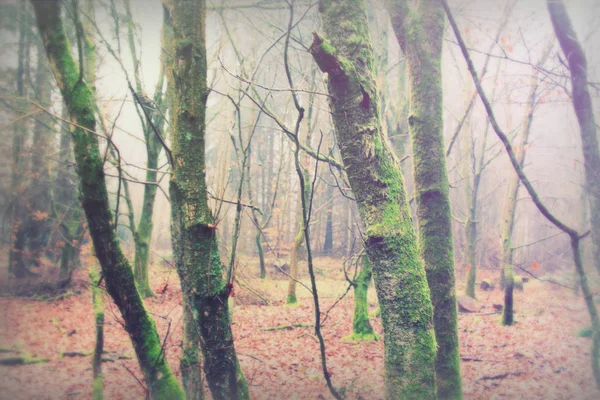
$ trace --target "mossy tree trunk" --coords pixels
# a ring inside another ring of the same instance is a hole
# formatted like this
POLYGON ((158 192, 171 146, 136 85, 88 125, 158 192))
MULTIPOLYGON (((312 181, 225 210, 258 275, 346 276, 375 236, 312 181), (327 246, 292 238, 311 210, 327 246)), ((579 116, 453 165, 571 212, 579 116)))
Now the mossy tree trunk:
POLYGON ((349 182, 354 192, 363 224, 365 247, 373 267, 375 285, 380 303, 384 334, 386 398, 434 398, 436 394, 435 373, 435 357, 436 345, 433 327, 433 309, 424 269, 419 259, 417 243, 402 177, 397 161, 388 145, 379 117, 379 101, 375 79, 372 48, 364 2, 353 0, 328 1, 320 2, 325 39, 316 33, 310 51, 322 71, 329 74, 328 89, 331 96, 330 105, 337 139, 349 182))
POLYGON ((90 266, 90 278, 95 325, 95 344, 92 361, 93 381, 93 393, 92 391, 93 400, 101 400, 103 397, 103 379, 101 363, 102 365, 102 356, 104 349, 104 312, 102 294, 102 290, 99 286, 100 282, 100 276, 97 266, 90 266))
MULTIPOLYGON (((514 322, 514 299, 513 246, 512 240, 517 204, 517 200, 520 183, 519 178, 516 172, 512 172, 508 180, 504 204, 500 221, 501 249, 501 254, 503 266, 503 275, 504 305, 502 319, 502 325, 512 325, 514 322)), ((526 155, 526 150, 533 120, 533 114, 535 106, 537 100, 536 95, 539 83, 538 78, 540 69, 548 57, 552 48, 552 43, 549 43, 544 50, 542 55, 536 66, 532 68, 528 98, 523 119, 521 123, 520 136, 515 150, 518 163, 523 167, 526 155)))
POLYGON ((183 320, 184 328, 182 342, 182 355, 180 361, 180 366, 183 385, 187 396, 187 400, 200 400, 204 399, 204 395, 199 353, 198 354, 199 337, 197 325, 194 320, 192 306, 188 303, 184 301, 183 320))
POLYGON ((150 395, 154 399, 184 399, 184 393, 167 363, 161 343, 154 323, 146 311, 136 288, 131 267, 123 253, 115 233, 112 213, 110 209, 103 167, 103 158, 94 132, 96 127, 94 112, 95 106, 92 93, 79 72, 64 31, 60 11, 60 1, 32 1, 40 31, 53 72, 74 125, 71 130, 77 168, 80 179, 82 208, 85 212, 96 255, 100 263, 107 289, 121 313, 128 333, 132 341, 142 371, 146 379, 150 395))
POLYGON ((438 0, 421 0, 416 7, 409 7, 407 0, 387 0, 387 7, 398 42, 406 58, 410 98, 409 129, 413 150, 413 169, 420 250, 420 254, 423 259, 434 309, 434 322, 437 344, 436 369, 439 398, 462 399, 457 322, 457 310, 455 294, 454 262, 449 191, 443 134, 442 69, 441 65, 444 24, 444 12, 438 0))
MULTIPOLYGON (((101 400, 103 397, 103 391, 102 356, 104 349, 104 311, 102 295, 102 290, 99 286, 101 281, 99 269, 95 262, 89 266, 89 272, 92 297, 95 326, 95 346, 92 359, 93 385, 93 389, 92 394, 93 400, 101 400)), ((89 86, 92 101, 96 102, 96 53, 94 32, 95 16, 94 4, 93 0, 85 0, 82 5, 82 9, 80 12, 79 7, 74 8, 75 23, 76 25, 81 21, 82 32, 79 33, 78 39, 82 41, 83 59, 83 75, 86 82, 89 86)), ((77 31, 80 28, 76 26, 77 31)))
POLYGON ((164 29, 169 31, 170 40, 165 42, 165 66, 168 86, 167 95, 171 117, 170 124, 172 131, 172 174, 170 184, 172 211, 172 231, 173 251, 185 301, 191 307, 204 357, 204 369, 209 387, 214 399, 249 399, 247 384, 238 364, 228 313, 228 302, 231 286, 224 278, 225 271, 220 259, 216 231, 207 196, 205 150, 205 113, 207 92, 205 27, 206 5, 205 0, 162 0, 166 12, 164 29))
POLYGON ((354 290, 353 330, 351 334, 343 339, 345 340, 358 341, 372 341, 378 339, 369 321, 368 302, 367 298, 368 294, 368 290, 372 277, 372 266, 366 253, 362 258, 362 267, 357 277, 352 283, 354 290))
MULTIPOLYGON (((56 186, 54 194, 53 211, 55 218, 61 221, 61 232, 65 243, 62 249, 60 261, 59 287, 66 287, 70 282, 73 270, 80 266, 80 251, 83 239, 86 233, 85 224, 85 217, 78 199, 77 186, 79 182, 76 171, 70 167, 73 161, 71 136, 69 124, 64 123, 61 130, 59 149, 59 158, 63 166, 57 175, 56 186)), ((82 43, 84 71, 84 75, 95 102, 96 64, 94 30, 95 17, 93 5, 93 0, 86 0, 83 4, 85 17, 81 23, 83 30, 82 43)), ((68 107, 63 103, 62 117, 65 121, 69 120, 68 107)))
MULTIPOLYGON (((161 149, 161 144, 148 121, 144 129, 147 159, 145 180, 149 184, 144 185, 142 208, 140 218, 134 236, 135 253, 134 264, 134 274, 138 288, 142 296, 149 297, 153 295, 152 289, 150 287, 148 270, 150 255, 150 248, 153 230, 153 218, 157 187, 157 177, 158 161, 161 149)), ((164 112, 162 88, 164 81, 164 69, 161 67, 154 94, 154 101, 153 108, 147 111, 154 126, 161 130, 164 125, 164 120, 162 116, 164 112)), ((142 107, 148 107, 143 104, 142 107)))
POLYGON ((157 175, 158 162, 162 146, 159 139, 153 130, 153 126, 162 132, 164 124, 164 115, 166 111, 163 96, 163 87, 165 78, 163 65, 161 63, 152 101, 145 97, 142 80, 139 73, 140 65, 135 43, 135 26, 131 11, 130 0, 124 0, 128 37, 128 45, 134 68, 134 74, 135 88, 143 103, 138 105, 143 108, 142 113, 143 120, 142 124, 146 149, 146 169, 144 189, 141 214, 137 227, 132 226, 135 250, 134 265, 134 274, 140 294, 144 297, 149 297, 153 295, 152 289, 150 288, 148 270, 150 255, 150 248, 153 230, 153 217, 157 188, 157 175))
POLYGON ((592 101, 589 91, 587 64, 586 56, 573 28, 563 0, 548 0, 547 3, 554 30, 566 59, 568 63, 571 79, 573 105, 579 125, 583 151, 585 179, 588 193, 587 194, 590 210, 590 218, 593 258, 596 269, 600 274, 600 149, 592 101))

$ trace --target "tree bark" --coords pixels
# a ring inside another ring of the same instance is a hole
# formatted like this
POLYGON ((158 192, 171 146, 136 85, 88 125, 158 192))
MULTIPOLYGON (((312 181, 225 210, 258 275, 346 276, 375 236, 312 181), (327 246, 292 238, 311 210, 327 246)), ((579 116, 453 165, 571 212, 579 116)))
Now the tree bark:
POLYGON ((206 379, 214 399, 249 399, 247 384, 238 364, 229 318, 228 303, 231 286, 224 278, 224 268, 220 258, 215 224, 207 199, 205 150, 205 113, 207 92, 205 27, 206 5, 204 0, 162 0, 166 12, 164 29, 169 31, 170 40, 165 43, 165 64, 168 87, 167 93, 171 118, 173 163, 170 190, 172 209, 172 233, 173 251, 185 301, 191 306, 204 357, 206 379))
POLYGON ((168 365, 154 322, 149 316, 136 289, 131 268, 121 249, 112 224, 113 216, 110 210, 103 166, 103 159, 95 132, 96 124, 94 114, 95 106, 92 93, 86 83, 82 80, 65 34, 60 13, 60 1, 50 0, 46 1, 32 1, 38 25, 54 75, 73 121, 72 136, 77 168, 81 183, 81 200, 86 216, 96 255, 100 263, 107 289, 120 311, 131 339, 143 373, 147 382, 150 394, 153 399, 184 399, 184 393, 168 365))
POLYGON ((444 24, 444 12, 438 0, 421 0, 416 7, 409 7, 406 0, 387 0, 387 7, 398 42, 406 58, 410 98, 409 127, 413 150, 414 196, 416 200, 420 253, 423 259, 434 309, 434 323, 437 343, 436 370, 438 390, 438 397, 444 399, 462 399, 462 394, 457 326, 457 311, 455 291, 454 263, 449 188, 443 139, 443 115, 441 62, 444 24))
POLYGON ((594 263, 597 270, 600 274, 600 150, 587 76, 587 61, 582 47, 573 28, 563 0, 548 0, 547 4, 554 30, 567 61, 571 76, 572 96, 574 109, 579 123, 583 151, 584 167, 590 212, 591 235, 593 246, 594 263))
POLYGON ((182 341, 182 355, 180 361, 180 366, 183 384, 187 396, 187 400, 204 400, 204 395, 202 377, 202 373, 200 365, 200 360, 198 351, 199 337, 197 325, 194 320, 192 306, 184 301, 183 319, 184 331, 182 341))
POLYGON ((375 284, 380 303, 384 333, 386 398, 434 398, 436 394, 435 375, 435 338, 433 328, 433 311, 424 269, 419 259, 416 238, 408 205, 402 176, 396 159, 388 145, 379 117, 379 101, 374 74, 372 49, 365 4, 361 1, 349 0, 329 1, 320 2, 326 39, 315 33, 310 51, 321 70, 329 74, 328 89, 331 96, 330 105, 337 139, 349 181, 355 195, 364 228, 365 247, 373 266, 375 284))

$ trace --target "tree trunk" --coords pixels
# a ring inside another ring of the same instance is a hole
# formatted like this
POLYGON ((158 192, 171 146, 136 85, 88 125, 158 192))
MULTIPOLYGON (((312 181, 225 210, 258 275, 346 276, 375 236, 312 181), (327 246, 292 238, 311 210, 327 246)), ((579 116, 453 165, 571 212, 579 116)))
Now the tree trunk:
POLYGON ((69 111, 70 118, 77 124, 71 129, 78 173, 81 181, 81 197, 96 255, 100 262, 107 289, 120 311, 131 339, 143 373, 146 379, 151 397, 155 399, 184 399, 184 393, 168 365, 154 322, 149 316, 136 289, 131 268, 120 247, 113 224, 113 216, 110 210, 103 168, 103 159, 99 147, 97 138, 93 133, 96 127, 94 112, 95 106, 91 92, 79 73, 63 28, 60 12, 60 1, 32 1, 36 14, 38 26, 57 82, 69 111))
MULTIPOLYGON (((152 127, 152 124, 161 131, 164 124, 163 116, 166 111, 164 105, 162 88, 164 83, 164 66, 161 64, 154 92, 154 97, 152 102, 145 98, 140 106, 144 108, 142 115, 147 118, 143 124, 146 147, 146 174, 145 181, 149 183, 144 186, 144 190, 141 215, 137 227, 133 228, 135 252, 134 265, 134 275, 138 286, 138 290, 143 297, 152 297, 153 293, 150 287, 148 271, 149 255, 153 229, 153 213, 157 189, 157 176, 158 160, 161 149, 161 144, 152 127)), ((131 11, 130 0, 124 0, 127 19, 128 44, 134 67, 134 79, 138 96, 144 96, 142 81, 139 72, 140 64, 135 44, 135 26, 131 11)))
POLYGON ((475 151, 475 147, 472 138, 470 100, 472 96, 472 85, 468 80, 463 89, 465 96, 465 105, 468 114, 465 118, 459 134, 461 142, 460 173, 460 178, 464 180, 464 185, 465 203, 467 206, 467 217, 464 223, 465 235, 465 248, 464 253, 465 268, 468 268, 465 290, 465 295, 470 297, 476 300, 475 287, 477 268, 477 228, 476 213, 477 197, 475 193, 475 182, 471 183, 470 175, 474 175, 473 182, 476 178, 475 163, 476 158, 475 151))
MULTIPOLYGON (((45 112, 38 116, 34 125, 33 134, 31 176, 31 188, 27 197, 30 198, 29 205, 29 244, 30 258, 33 265, 37 267, 41 265, 50 233, 49 217, 51 200, 50 185, 49 154, 53 136, 49 128, 52 123, 51 117, 45 112)), ((40 56, 37 61, 36 82, 36 89, 37 101, 44 106, 48 106, 51 102, 51 79, 46 58, 40 56)), ((41 43, 38 47, 38 54, 43 55, 46 51, 41 43)))
MULTIPOLYGON (((148 268, 150 255, 150 250, 153 228, 153 219, 157 188, 155 184, 157 180, 158 159, 160 154, 161 144, 149 124, 147 122, 145 135, 147 155, 147 166, 145 181, 150 183, 144 186, 142 210, 136 231, 135 246, 134 273, 138 289, 143 297, 147 297, 154 296, 149 284, 148 268)), ((162 108, 162 87, 164 79, 164 73, 161 66, 161 72, 158 79, 155 91, 154 100, 154 107, 162 108)), ((154 112, 150 113, 154 125, 160 128, 163 126, 163 119, 161 113, 154 112)))
POLYGON ((197 326, 194 320, 192 306, 184 301, 183 319, 184 331, 182 340, 183 346, 180 362, 180 366, 183 384, 187 396, 187 400, 200 400, 204 399, 204 395, 202 381, 202 373, 200 365, 200 361, 198 351, 198 340, 199 336, 197 330, 197 326))
MULTIPOLYGON (((24 177, 26 176, 24 168, 25 167, 23 155, 25 142, 27 138, 27 125, 24 123, 16 123, 14 127, 12 149, 12 155, 11 188, 12 195, 11 236, 11 245, 9 255, 9 270, 15 277, 21 278, 31 274, 26 264, 24 256, 26 243, 26 209, 23 201, 20 201, 23 190, 24 177)), ((16 93, 21 98, 26 98, 25 75, 26 69, 29 68, 26 55, 29 51, 29 45, 28 36, 26 31, 27 25, 25 22, 27 17, 26 4, 26 0, 21 0, 20 7, 20 16, 21 22, 19 30, 16 79, 16 93)))
MULTIPOLYGON (((518 175, 512 171, 508 180, 504 206, 500 222, 501 243, 503 270, 504 306, 502 320, 502 325, 512 325, 514 322, 514 301, 513 297, 514 289, 514 280, 512 260, 513 260, 513 249, 512 238, 517 205, 518 192, 520 183, 518 175)), ((517 160, 521 166, 525 165, 526 149, 533 119, 533 115, 536 98, 536 94, 539 83, 538 81, 539 69, 543 65, 550 53, 552 47, 550 42, 544 50, 542 55, 536 66, 532 70, 532 75, 530 81, 530 87, 526 109, 521 126, 521 135, 516 146, 516 154, 517 160)))
POLYGON ((298 278, 298 272, 299 250, 304 238, 304 229, 302 223, 302 217, 301 213, 302 211, 300 203, 297 209, 297 218, 299 229, 292 243, 290 261, 290 276, 288 279, 288 287, 286 301, 286 305, 294 305, 298 303, 296 292, 296 281, 298 278))
POLYGON ((224 269, 220 258, 214 219, 208 205, 206 179, 205 144, 205 114, 207 90, 206 75, 205 23, 206 5, 204 0, 162 0, 166 12, 164 29, 169 31, 170 40, 165 43, 165 64, 168 86, 168 95, 172 132, 172 174, 170 184, 172 211, 172 234, 173 250, 185 300, 191 306, 204 357, 206 378, 214 399, 249 399, 247 385, 238 363, 228 313, 228 302, 231 286, 224 278, 224 269))
POLYGON ((436 369, 438 390, 437 397, 444 399, 462 399, 462 394, 457 326, 457 310, 455 292, 454 262, 449 191, 443 135, 443 115, 441 62, 444 25, 444 12, 438 0, 421 0, 416 7, 409 7, 406 0, 387 0, 387 6, 398 42, 406 58, 410 98, 409 127, 413 150, 413 165, 420 251, 424 263, 434 309, 434 322, 437 344, 436 369))
MULTIPOLYGON (((466 196, 468 207, 468 211, 467 218, 465 222, 466 254, 466 262, 470 267, 467 273, 467 278, 465 294, 476 300, 475 287, 479 259, 478 258, 478 222, 477 218, 478 208, 478 194, 484 170, 489 163, 486 159, 486 151, 487 141, 490 125, 486 122, 483 135, 483 139, 481 144, 479 162, 477 162, 477 153, 474 140, 471 144, 472 132, 468 130, 469 134, 462 137, 471 143, 468 150, 472 157, 467 157, 464 151, 462 158, 472 160, 471 170, 473 175, 472 184, 471 186, 469 177, 466 187, 466 196)), ((470 118, 472 110, 467 104, 468 115, 465 119, 465 126, 470 127, 470 118)), ((497 87, 493 87, 491 98, 494 99, 497 87)), ((500 62, 494 78, 498 79, 500 68, 500 62)), ((467 93, 471 93, 470 85, 467 93)), ((463 175, 464 178, 469 175, 463 175)))
POLYGON ((593 257, 596 269, 600 274, 600 151, 591 97, 589 91, 587 72, 587 61, 582 47, 573 28, 564 4, 563 0, 548 0, 547 4, 554 30, 569 66, 571 78, 573 106, 579 123, 583 151, 584 167, 590 212, 590 219, 593 257))
POLYGON ((419 257, 416 239, 401 173, 396 159, 388 145, 379 117, 379 102, 373 67, 373 56, 365 5, 362 1, 341 0, 320 2, 326 39, 316 34, 310 51, 322 71, 329 74, 328 89, 331 96, 330 105, 337 139, 349 181, 355 195, 364 228, 365 247, 373 266, 375 284, 380 303, 384 333, 386 398, 434 398, 436 394, 435 373, 435 338, 433 328, 433 311, 425 273, 419 257))
POLYGON ((372 267, 367 255, 362 256, 362 267, 357 278, 353 283, 354 291, 353 331, 350 335, 344 338, 344 340, 357 341, 368 341, 379 340, 371 325, 369 319, 367 295, 372 276, 372 267))
MULTIPOLYGON (((64 287, 70 284, 71 276, 74 269, 80 265, 80 254, 81 242, 85 229, 84 216, 82 212, 80 203, 77 199, 77 185, 79 182, 76 172, 69 166, 73 161, 71 146, 71 134, 67 125, 63 124, 60 134, 59 151, 59 159, 62 166, 58 172, 55 184, 53 214, 56 219, 62 221, 61 227, 61 232, 64 239, 64 244, 61 250, 60 261, 59 286, 64 287)), ((63 109, 62 116, 65 121, 69 119, 67 107, 63 103, 63 109)))
POLYGON ((326 216, 325 235, 323 246, 323 254, 328 256, 332 256, 333 242, 333 206, 334 202, 332 201, 333 193, 333 186, 328 186, 327 189, 325 201, 329 202, 327 206, 326 216))
POLYGON ((103 396, 103 378, 101 365, 102 363, 102 356, 104 349, 104 312, 102 294, 102 289, 98 286, 100 283, 100 276, 96 266, 90 266, 90 278, 95 326, 95 345, 92 362, 93 378, 93 400, 102 400, 103 396))

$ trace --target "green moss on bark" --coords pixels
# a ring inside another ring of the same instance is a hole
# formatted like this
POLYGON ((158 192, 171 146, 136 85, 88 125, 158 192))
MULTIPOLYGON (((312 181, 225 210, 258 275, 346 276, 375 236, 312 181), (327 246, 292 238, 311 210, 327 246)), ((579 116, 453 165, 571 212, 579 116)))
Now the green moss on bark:
POLYGON ((462 399, 462 394, 457 326, 457 311, 455 293, 454 262, 448 180, 445 159, 443 139, 443 116, 441 62, 444 25, 444 12, 438 0, 421 0, 416 7, 410 7, 405 0, 387 0, 387 6, 398 42, 405 56, 409 73, 410 100, 409 131, 413 146, 413 166, 420 252, 425 268, 434 308, 434 322, 437 345, 436 370, 438 390, 437 397, 445 399, 462 399))
POLYGON ((58 1, 46 1, 44 2, 32 2, 36 15, 39 29, 45 44, 47 54, 70 116, 77 124, 73 130, 72 136, 77 169, 81 182, 81 201, 87 220, 96 255, 100 263, 108 291, 121 313, 149 388, 150 396, 155 399, 184 399, 184 393, 166 362, 161 342, 152 319, 150 318, 136 289, 131 267, 124 256, 112 225, 113 217, 110 210, 103 168, 103 158, 100 153, 97 138, 93 133, 95 129, 94 110, 95 106, 92 94, 85 82, 79 79, 79 74, 63 29, 58 1))
POLYGON ((367 255, 363 256, 361 271, 354 283, 354 301, 353 324, 353 330, 351 334, 341 339, 348 341, 361 341, 370 342, 368 341, 379 340, 370 323, 368 309, 367 295, 372 275, 372 267, 367 255))
POLYGON ((180 277, 183 294, 191 308, 203 353, 206 379, 213 399, 249 399, 247 385, 239 368, 229 319, 228 299, 231 288, 224 278, 225 271, 220 259, 214 219, 208 204, 206 180, 205 147, 205 113, 207 92, 205 27, 206 9, 205 0, 164 0, 163 4, 169 12, 165 22, 165 53, 172 56, 164 58, 168 87, 167 94, 171 119, 173 165, 170 186, 172 213, 172 241, 176 267, 180 277))
POLYGON ((336 52, 333 56, 322 50, 323 39, 317 34, 310 50, 320 69, 329 74, 328 87, 332 99, 330 104, 337 138, 349 181, 355 195, 364 226, 366 251, 373 266, 374 280, 380 303, 384 334, 386 398, 434 398, 436 394, 435 375, 435 359, 436 345, 433 328, 433 310, 424 270, 419 258, 416 238, 408 205, 402 176, 395 158, 389 147, 379 119, 379 102, 373 68, 373 59, 365 5, 362 1, 342 0, 322 3, 324 31, 336 52))

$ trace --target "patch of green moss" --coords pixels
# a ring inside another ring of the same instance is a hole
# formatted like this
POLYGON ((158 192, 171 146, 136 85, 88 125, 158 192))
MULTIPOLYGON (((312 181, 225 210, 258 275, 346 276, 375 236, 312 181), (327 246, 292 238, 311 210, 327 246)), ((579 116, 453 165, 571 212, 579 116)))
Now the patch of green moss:
POLYGON ((341 338, 342 341, 360 341, 367 342, 378 341, 379 339, 377 335, 375 333, 365 334, 357 333, 353 332, 349 335, 341 338))
POLYGON ((320 46, 323 52, 328 55, 335 56, 337 52, 336 48, 332 45, 330 41, 321 38, 323 41, 320 46))
POLYGON ((288 294, 286 301, 286 306, 297 306, 299 305, 296 294, 288 294))
POLYGON ((99 374, 94 378, 93 383, 93 400, 102 400, 103 398, 103 374, 99 374))
POLYGON ((590 337, 590 339, 593 335, 593 329, 591 326, 582 329, 578 331, 577 335, 580 337, 590 337))

